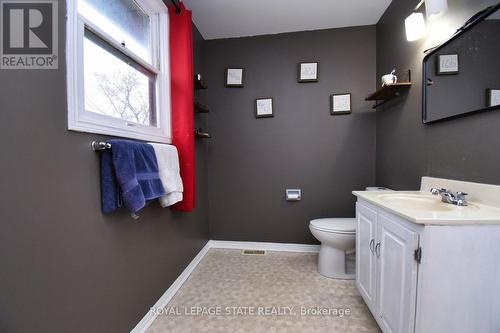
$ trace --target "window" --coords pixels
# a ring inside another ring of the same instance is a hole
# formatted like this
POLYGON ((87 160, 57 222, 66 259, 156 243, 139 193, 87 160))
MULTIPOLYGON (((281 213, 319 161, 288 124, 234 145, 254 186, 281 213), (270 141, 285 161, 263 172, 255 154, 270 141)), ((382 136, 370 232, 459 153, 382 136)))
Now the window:
POLYGON ((68 118, 68 128, 72 130, 167 143, 171 143, 170 110, 169 56, 168 43, 168 10, 161 0, 68 0, 67 46, 68 118))

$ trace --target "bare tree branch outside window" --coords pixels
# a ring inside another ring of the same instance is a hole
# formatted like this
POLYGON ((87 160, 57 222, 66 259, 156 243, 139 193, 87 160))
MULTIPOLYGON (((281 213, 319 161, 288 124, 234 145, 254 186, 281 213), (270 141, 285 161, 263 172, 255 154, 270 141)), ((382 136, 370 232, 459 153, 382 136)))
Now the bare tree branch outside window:
POLYGON ((87 103, 96 111, 103 114, 121 118, 122 119, 145 125, 149 125, 149 106, 148 99, 149 99, 147 87, 144 88, 139 79, 139 73, 131 68, 130 70, 122 71, 115 71, 109 74, 99 73, 93 73, 98 84, 97 89, 101 96, 90 97, 87 103))

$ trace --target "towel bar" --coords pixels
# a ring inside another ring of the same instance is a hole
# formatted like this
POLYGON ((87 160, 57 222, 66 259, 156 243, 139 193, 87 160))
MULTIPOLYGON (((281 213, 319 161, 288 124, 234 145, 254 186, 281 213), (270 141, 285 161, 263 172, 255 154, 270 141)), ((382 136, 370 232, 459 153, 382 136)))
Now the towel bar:
POLYGON ((98 141, 94 141, 91 143, 91 147, 93 151, 98 151, 102 150, 109 149, 111 148, 111 144, 106 142, 98 141))
POLYGON ((99 151, 107 149, 111 149, 112 147, 111 143, 100 141, 92 141, 91 146, 92 150, 95 151, 99 151))

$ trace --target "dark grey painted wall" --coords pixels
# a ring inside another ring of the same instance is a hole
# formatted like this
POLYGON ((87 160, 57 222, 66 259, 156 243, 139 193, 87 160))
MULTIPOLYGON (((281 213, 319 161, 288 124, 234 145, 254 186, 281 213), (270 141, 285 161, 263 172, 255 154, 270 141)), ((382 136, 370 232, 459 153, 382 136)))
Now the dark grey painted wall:
POLYGON ((375 183, 375 116, 370 103, 364 101, 364 97, 375 88, 375 26, 362 27, 262 36, 245 38, 207 41, 207 80, 209 87, 209 128, 213 135, 209 148, 209 208, 210 234, 213 239, 308 243, 315 242, 308 228, 309 219, 323 217, 354 217, 354 198, 350 191, 360 189, 375 183), (352 92, 353 114, 332 117, 329 112, 329 94, 352 92), (297 83, 297 66, 300 61, 319 61, 319 83, 297 83), (245 88, 224 88, 224 70, 228 66, 245 68, 245 88), (259 97, 273 97, 275 117, 255 119, 255 99, 259 97), (285 202, 284 195, 286 188, 302 188, 304 198, 299 202, 285 202))
MULTIPOLYGON (((500 113, 481 114, 428 126, 421 124, 421 94, 420 83, 422 52, 428 41, 409 43, 404 39, 404 19, 415 5, 412 1, 401 0, 393 2, 377 27, 377 76, 375 72, 375 27, 361 27, 204 42, 198 32, 194 33, 196 71, 205 74, 210 90, 197 93, 197 99, 208 104, 212 111, 207 115, 196 115, 196 126, 209 129, 214 138, 207 142, 197 140, 197 210, 192 214, 175 213, 153 204, 144 209, 139 222, 132 221, 125 212, 104 217, 100 212, 98 155, 89 149, 90 141, 104 137, 66 131, 66 112, 64 54, 64 4, 60 6, 60 69, 55 71, 0 71, 0 138, 5 145, 0 169, 2 194, 0 202, 0 332, 120 332, 129 331, 204 245, 208 237, 208 217, 210 221, 210 238, 221 239, 310 243, 314 241, 306 225, 311 218, 333 216, 353 216, 355 199, 349 192, 375 183, 375 163, 378 184, 398 188, 416 188, 422 174, 500 184, 500 160, 498 156, 500 113), (415 84, 409 94, 374 113, 363 97, 375 88, 375 78, 395 67, 403 71, 411 67, 415 84), (329 116, 329 95, 334 92, 353 92, 353 115, 329 116), (296 79, 298 61, 320 61, 320 83, 298 84, 296 79), (246 70, 245 89, 224 89, 223 75, 225 66, 243 66, 246 70), (268 119, 254 119, 254 98, 274 96, 276 117, 268 119), (294 203, 284 202, 284 190, 287 186, 303 188, 303 201, 294 203), (210 173, 209 193, 207 169, 210 173)), ((448 20, 458 25, 487 3, 479 1, 450 1, 448 20)))
MULTIPOLYGON (((67 110, 65 92, 64 40, 65 6, 61 0, 59 17, 60 37, 60 70, 0 70, 0 138, 3 145, 0 184, 2 190, 0 204, 0 332, 121 332, 127 332, 134 327, 204 245, 208 238, 207 209, 207 172, 204 143, 196 143, 197 168, 197 209, 191 214, 173 212, 154 203, 145 208, 138 221, 134 221, 124 212, 107 216, 100 214, 99 157, 90 150, 90 141, 105 138, 94 135, 66 131, 67 110)), ((200 58, 202 38, 196 33, 196 59, 200 58)), ((201 71, 202 62, 197 61, 197 70, 201 71)))
MULTIPOLYGON (((425 175, 455 179, 500 184, 500 156, 497 151, 500 144, 500 112, 477 114, 430 125, 423 125, 421 121, 422 99, 421 83, 423 50, 433 45, 431 40, 435 34, 440 32, 435 28, 431 30, 431 34, 419 41, 411 43, 406 41, 404 24, 404 20, 412 11, 416 2, 408 0, 393 1, 377 25, 377 78, 396 67, 400 72, 408 69, 412 70, 414 86, 410 89, 409 94, 383 106, 377 112, 377 184, 397 189, 418 189, 421 176, 425 175)), ((495 1, 449 0, 449 13, 437 21, 455 28, 463 24, 468 18, 495 1)))

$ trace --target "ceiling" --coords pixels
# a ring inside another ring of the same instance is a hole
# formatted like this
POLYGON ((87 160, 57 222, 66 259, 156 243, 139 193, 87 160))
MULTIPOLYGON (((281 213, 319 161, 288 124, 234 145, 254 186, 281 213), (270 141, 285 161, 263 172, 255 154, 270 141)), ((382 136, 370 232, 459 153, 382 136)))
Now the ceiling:
POLYGON ((353 26, 376 24, 392 0, 184 0, 185 5, 193 11, 193 21, 205 39, 214 39, 249 36, 297 31, 313 30, 353 26))

